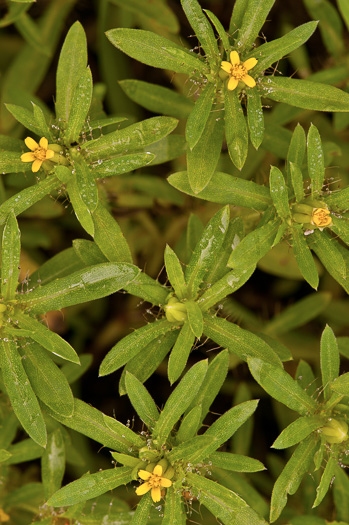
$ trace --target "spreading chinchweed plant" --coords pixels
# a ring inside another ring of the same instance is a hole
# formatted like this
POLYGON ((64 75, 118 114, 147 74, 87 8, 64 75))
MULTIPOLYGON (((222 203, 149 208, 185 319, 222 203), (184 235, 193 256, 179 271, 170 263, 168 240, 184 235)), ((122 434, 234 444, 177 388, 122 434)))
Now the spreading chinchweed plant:
MULTIPOLYGON (((77 21, 67 33, 58 61, 54 113, 29 93, 22 93, 5 108, 23 127, 18 135, 1 137, 0 172, 20 178, 19 188, 1 191, 0 222, 2 226, 0 323, 1 411, 0 454, 3 491, 0 495, 0 522, 57 524, 78 523, 184 524, 188 520, 256 525, 271 522, 310 525, 336 519, 340 523, 348 523, 348 374, 340 372, 340 352, 348 357, 348 337, 336 337, 328 324, 321 335, 320 365, 321 384, 318 379, 318 360, 300 361, 295 372, 287 366, 305 341, 300 326, 320 313, 324 321, 331 305, 340 316, 330 315, 334 330, 340 331, 344 306, 324 290, 303 298, 267 323, 257 319, 231 295, 241 290, 268 255, 283 247, 301 279, 317 291, 324 268, 347 293, 348 251, 348 188, 335 186, 328 177, 340 148, 327 143, 332 137, 320 117, 316 125, 304 119, 301 126, 293 119, 293 133, 281 127, 302 110, 336 112, 336 127, 343 126, 349 110, 349 94, 325 82, 340 77, 345 48, 331 32, 323 31, 325 44, 340 68, 306 81, 279 75, 277 62, 300 48, 314 32, 318 22, 308 22, 271 41, 262 42, 259 35, 275 1, 236 0, 227 32, 212 10, 202 10, 197 0, 181 0, 182 8, 200 43, 196 54, 176 39, 176 17, 162 0, 144 3, 139 21, 146 27, 156 18, 160 35, 148 30, 118 27, 107 32, 108 39, 120 50, 144 64, 189 76, 195 103, 175 90, 136 80, 122 80, 121 87, 135 102, 163 115, 128 124, 123 116, 108 116, 103 109, 98 84, 94 86, 87 62, 87 42, 83 26, 77 21), (46 326, 44 316, 69 307, 88 308, 85 304, 122 290, 150 304, 153 320, 131 331, 131 325, 98 363, 100 376, 106 376, 124 367, 119 384, 119 395, 126 394, 144 427, 139 431, 83 401, 71 386, 86 370, 92 360, 46 326), (193 215, 185 233, 168 242, 161 257, 165 270, 159 280, 134 263, 139 255, 130 222, 125 235, 112 214, 104 179, 118 175, 130 184, 137 179, 129 172, 143 168, 149 194, 156 196, 156 177, 149 178, 149 168, 175 159, 176 168, 170 170, 171 195, 180 207, 185 193, 207 208, 206 227, 193 215), (59 203, 68 198, 76 219, 71 219, 90 239, 77 239, 19 283, 22 217, 50 194, 59 203), (295 448, 289 456, 254 459, 258 451, 251 435, 252 416, 259 413, 258 398, 268 395, 269 402, 282 404, 290 410, 278 419, 282 432, 274 442, 273 449, 295 448), (238 171, 247 168, 251 151, 267 149, 276 128, 283 136, 265 185, 238 171), (160 407, 143 383, 155 377, 158 366, 170 383, 172 391, 160 407), (41 481, 14 480, 15 465, 41 457, 41 481), (86 436, 111 451, 99 472, 94 454, 78 451, 86 436), (250 387, 238 389, 233 402, 229 367, 247 372, 247 365, 237 368, 237 363, 248 363, 250 387), (224 390, 233 406, 211 420, 216 398, 224 390), (66 465, 76 469, 75 479, 61 488, 66 465), (221 349, 214 357, 199 358, 204 344, 221 349), (287 497, 294 494, 302 500, 302 515, 287 497), (247 473, 263 476, 253 484, 247 473), (301 483, 308 483, 307 491, 297 491, 301 483), (179 134, 171 134, 180 119, 179 134), (202 201, 225 205, 219 209, 202 201), (238 315, 225 318, 233 308, 238 315), (185 165, 178 159, 186 151, 185 165)), ((305 7, 324 24, 340 29, 349 19, 345 3, 338 1, 339 13, 325 0, 319 4, 306 0, 305 7)), ((27 7, 10 2, 6 24, 14 21, 31 48, 41 49, 27 7)), ((140 2, 113 3, 131 13, 140 13, 140 2)), ((106 1, 99 14, 105 16, 106 1)))

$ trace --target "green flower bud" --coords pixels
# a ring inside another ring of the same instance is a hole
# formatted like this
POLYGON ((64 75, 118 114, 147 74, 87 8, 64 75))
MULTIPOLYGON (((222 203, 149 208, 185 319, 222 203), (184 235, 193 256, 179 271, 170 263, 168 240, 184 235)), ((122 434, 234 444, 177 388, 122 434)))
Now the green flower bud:
POLYGON ((187 318, 187 314, 186 305, 178 300, 175 296, 172 296, 167 303, 164 308, 167 320, 170 322, 184 322, 187 318))
POLYGON ((344 421, 340 421, 332 418, 327 421, 325 426, 320 429, 322 433, 325 437, 326 441, 330 443, 341 443, 348 439, 348 424, 344 421))
POLYGON ((146 460, 154 461, 159 457, 159 453, 157 450, 151 449, 150 449, 146 446, 144 447, 142 447, 139 451, 139 458, 143 460, 143 459, 146 460))
POLYGON ((163 476, 168 479, 172 479, 175 473, 175 471, 173 467, 171 466, 170 465, 164 473, 163 476))

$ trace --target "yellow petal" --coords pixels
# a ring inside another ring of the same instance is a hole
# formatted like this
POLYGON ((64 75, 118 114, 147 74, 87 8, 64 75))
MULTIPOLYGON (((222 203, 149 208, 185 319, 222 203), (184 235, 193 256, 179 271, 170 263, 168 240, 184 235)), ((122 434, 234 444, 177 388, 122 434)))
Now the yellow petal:
POLYGON ((54 157, 55 152, 52 150, 48 149, 46 152, 46 159, 49 159, 54 157))
POLYGON ((230 53, 230 61, 233 66, 235 65, 239 65, 240 64, 240 60, 239 55, 235 50, 230 53))
POLYGON ((43 161, 41 160, 35 159, 37 160, 34 160, 32 167, 32 172, 38 172, 41 166, 43 161))
POLYGON ((41 147, 45 149, 47 149, 48 145, 48 140, 44 137, 42 137, 39 142, 40 147, 41 147))
POLYGON ((161 482, 160 482, 162 487, 168 488, 169 487, 172 485, 172 481, 166 478, 161 477, 161 482))
POLYGON ((162 473, 163 469, 161 465, 156 465, 153 470, 153 474, 155 475, 162 476, 162 473))
POLYGON ((151 491, 151 497, 154 502, 159 502, 161 499, 161 491, 160 487, 153 487, 151 491))
POLYGON ((233 77, 232 76, 229 80, 228 85, 228 90, 233 90, 237 87, 239 80, 233 77))
POLYGON ((225 72, 230 73, 231 71, 232 66, 230 62, 222 61, 221 63, 221 67, 225 72))
POLYGON ((35 159, 35 157, 33 153, 31 152, 27 152, 21 155, 21 161, 24 162, 33 162, 35 159))
POLYGON ((139 486, 136 490, 136 494, 139 496, 141 496, 148 492, 151 488, 151 485, 147 482, 139 486))
POLYGON ((30 150, 34 151, 34 150, 38 149, 39 146, 35 140, 30 137, 27 137, 24 141, 26 145, 30 150))
POLYGON ((245 68, 247 71, 253 68, 257 64, 258 60, 255 58, 249 58, 251 59, 247 59, 243 64, 245 68))
POLYGON ((241 80, 249 87, 253 88, 256 84, 255 80, 250 76, 248 75, 244 75, 241 80))
POLYGON ((152 474, 150 472, 143 470, 139 470, 138 475, 140 478, 147 481, 151 476, 152 474))

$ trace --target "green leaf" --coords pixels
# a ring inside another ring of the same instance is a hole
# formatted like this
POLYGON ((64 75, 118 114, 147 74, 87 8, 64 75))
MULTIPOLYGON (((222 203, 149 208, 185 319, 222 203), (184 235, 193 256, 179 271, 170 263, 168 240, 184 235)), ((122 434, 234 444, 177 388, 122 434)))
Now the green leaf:
POLYGON ((343 30, 343 25, 340 16, 336 7, 326 0, 305 0, 304 3, 312 19, 319 20, 319 29, 321 33, 322 39, 329 53, 335 57, 339 56, 345 52, 345 47, 342 34, 343 30))
POLYGON ((158 438, 161 442, 165 442, 175 424, 188 407, 197 394, 207 371, 207 360, 202 360, 191 367, 171 394, 167 400, 164 408, 153 430, 153 438, 158 438))
POLYGON ((126 390, 132 404, 138 415, 148 428, 153 428, 159 417, 159 413, 153 399, 147 390, 137 378, 128 372, 126 372, 125 382, 126 386, 126 390))
POLYGON ((92 91, 93 87, 91 71, 89 67, 87 67, 80 76, 76 84, 71 101, 71 107, 69 112, 69 116, 64 135, 64 142, 68 145, 75 142, 79 139, 80 133, 83 127, 89 111, 92 99, 92 91))
POLYGON ((309 247, 305 239, 304 232, 302 229, 294 227, 292 230, 292 243, 295 257, 299 268, 305 280, 316 290, 317 290, 319 283, 319 278, 318 271, 309 247))
POLYGON ((97 202, 97 206, 93 212, 92 216, 94 227, 94 239, 97 245, 108 260, 112 262, 121 262, 132 263, 132 256, 127 242, 117 222, 106 209, 101 202, 97 202))
POLYGON ((32 387, 37 397, 47 405, 53 412, 67 417, 72 416, 74 407, 74 401, 72 392, 65 376, 40 345, 36 343, 32 343, 24 346, 21 350, 21 354, 23 358, 23 365, 32 387))
POLYGON ((73 417, 67 417, 60 414, 53 413, 53 418, 68 427, 92 439, 113 450, 129 455, 138 455, 138 451, 133 451, 134 443, 138 447, 142 447, 145 443, 140 436, 139 436, 126 426, 114 419, 106 416, 100 411, 88 404, 78 399, 74 399, 74 410, 73 417))
POLYGON ((292 495, 296 492, 304 475, 308 470, 310 465, 313 460, 317 446, 317 442, 315 436, 310 436, 299 444, 281 473, 276 482, 273 489, 271 501, 270 517, 270 521, 274 522, 280 515, 287 502, 287 498, 288 494, 292 495))
POLYGON ((224 525, 266 525, 266 521, 257 514, 239 495, 216 482, 194 473, 188 473, 187 478, 194 491, 194 494, 198 495, 202 504, 217 518, 221 519, 224 525))
POLYGON ((47 138, 50 143, 54 140, 50 129, 47 123, 46 117, 44 112, 42 108, 38 105, 33 102, 32 102, 34 118, 40 130, 39 136, 43 136, 47 138))
MULTIPOLYGON (((209 364, 208 369, 199 391, 196 397, 188 407, 188 411, 191 410, 197 406, 201 406, 201 418, 200 423, 202 423, 208 412, 211 405, 217 396, 226 378, 228 371, 229 358, 227 350, 222 350, 209 364)), ((197 430, 200 426, 198 424, 197 430)))
POLYGON ((245 361, 250 357, 256 357, 264 360, 276 366, 281 366, 281 361, 277 355, 268 344, 254 334, 222 318, 213 317, 209 314, 204 314, 204 333, 219 345, 228 349, 230 353, 236 355, 241 359, 245 361))
POLYGON ((151 83, 139 80, 128 79, 119 81, 119 84, 129 98, 149 111, 174 117, 179 119, 188 117, 194 106, 193 102, 188 98, 181 94, 176 92, 171 89, 151 83))
POLYGON ((337 379, 339 374, 340 360, 339 352, 337 342, 333 330, 327 324, 321 336, 320 357, 320 362, 322 379, 324 399, 328 400, 331 394, 331 383, 337 379))
POLYGON ((250 140, 257 151, 263 140, 264 134, 264 117, 261 98, 257 91, 252 89, 253 90, 249 90, 247 97, 247 118, 250 136, 250 140))
POLYGON ((283 175, 281 171, 275 166, 271 166, 270 173, 270 192, 272 199, 278 215, 282 219, 286 219, 290 217, 290 213, 288 193, 287 186, 283 175))
POLYGON ((200 405, 196 405, 186 414, 182 420, 178 430, 176 434, 176 438, 178 443, 184 442, 192 439, 196 434, 199 427, 201 426, 202 410, 200 405))
POLYGON ((21 247, 20 236, 20 232, 16 218, 13 212, 11 212, 4 226, 2 239, 1 262, 1 295, 4 300, 10 300, 15 298, 15 294, 18 283, 20 256, 21 247))
POLYGON ((345 290, 349 293, 349 288, 347 280, 348 267, 349 263, 346 249, 341 250, 341 246, 325 231, 321 231, 315 230, 307 239, 311 248, 316 254, 322 263, 334 279, 338 281, 345 290))
POLYGON ((185 271, 185 277, 188 287, 188 297, 195 298, 199 290, 201 284, 205 276, 210 270, 215 263, 218 252, 223 243, 229 224, 229 208, 227 205, 216 213, 206 226, 200 240, 196 246, 185 271))
POLYGON ((213 452, 209 457, 209 461, 215 467, 223 468, 224 469, 239 472, 256 472, 260 471, 265 470, 264 465, 259 461, 255 459, 242 455, 238 454, 234 454, 226 452, 213 452))
POLYGON ((206 458, 208 454, 207 450, 209 450, 212 444, 212 438, 203 435, 199 435, 192 438, 174 447, 168 455, 168 460, 172 463, 179 461, 183 461, 193 463, 197 463, 202 458, 206 458))
POLYGON ((269 188, 262 186, 251 181, 246 181, 240 178, 232 176, 228 174, 220 172, 215 172, 210 181, 204 189, 197 194, 192 190, 189 182, 187 172, 183 171, 171 175, 168 179, 169 183, 177 189, 192 196, 213 202, 247 207, 263 211, 271 204, 271 200, 269 188))
POLYGON ((32 313, 42 313, 53 310, 58 310, 65 307, 100 298, 112 294, 124 287, 137 276, 140 270, 136 267, 126 263, 106 263, 97 265, 75 272, 69 276, 54 280, 48 284, 27 293, 21 296, 21 304, 30 307, 32 313))
POLYGON ((166 269, 167 276, 173 288, 178 299, 182 299, 186 296, 187 290, 187 285, 185 281, 182 266, 175 252, 171 249, 169 245, 166 245, 164 256, 164 260, 166 269))
MULTIPOLYGON (((49 177, 30 187, 26 188, 8 199, 0 206, 0 226, 4 223, 11 211, 13 211, 16 216, 25 211, 52 191, 60 186, 60 181, 55 177, 49 177)), ((2 170, 0 165, 0 171, 2 170)))
POLYGON ((170 355, 168 363, 168 376, 171 384, 173 384, 179 377, 183 371, 186 365, 188 358, 190 352, 193 346, 195 340, 195 336, 191 328, 189 322, 185 322, 182 327, 179 333, 176 341, 170 355))
POLYGON ((220 157, 223 140, 223 131, 224 123, 223 119, 217 117, 216 112, 211 112, 205 126, 200 138, 193 149, 187 151, 187 161, 188 177, 191 189, 195 196, 207 187, 212 178, 218 163, 220 157))
POLYGON ((195 337, 199 339, 202 335, 203 329, 203 319, 202 312, 200 308, 196 302, 192 301, 188 301, 184 304, 186 304, 188 320, 189 325, 195 337))
POLYGON ((55 107, 57 119, 61 119, 65 128, 70 119, 71 112, 76 110, 73 106, 75 92, 80 79, 83 74, 86 70, 87 62, 87 44, 85 32, 81 24, 77 21, 72 26, 68 32, 61 51, 57 71, 57 90, 55 107))
POLYGON ((178 492, 172 485, 166 491, 165 505, 164 516, 162 520, 161 525, 185 525, 186 519, 186 513, 184 507, 183 500, 182 496, 178 492))
POLYGON ((345 373, 334 379, 333 383, 331 385, 331 390, 343 395, 349 396, 349 373, 345 373))
POLYGON ((152 504, 152 500, 150 492, 149 492, 142 497, 137 505, 135 512, 132 518, 131 525, 145 525, 148 523, 149 517, 151 510, 152 504))
MULTIPOLYGON (((287 172, 288 180, 292 179, 291 167, 291 163, 295 164, 300 170, 302 167, 305 155, 306 147, 306 138, 304 130, 302 126, 298 123, 293 132, 290 143, 288 148, 287 157, 287 172)), ((292 180, 296 197, 302 192, 303 195, 303 183, 301 189, 297 190, 292 180)), ((300 185, 297 182, 297 189, 300 185)), ((301 178, 302 182, 303 182, 303 177, 301 178)))
POLYGON ((219 51, 214 33, 212 27, 209 23, 205 15, 203 14, 202 9, 197 0, 181 0, 182 7, 195 34, 198 39, 209 62, 214 66, 219 60, 219 51))
POLYGON ((250 358, 248 361, 249 368, 253 376, 266 392, 280 402, 303 415, 307 415, 309 412, 313 412, 316 408, 316 403, 300 386, 290 375, 281 368, 256 358, 250 358))
POLYGON ((65 449, 63 437, 60 429, 58 428, 48 435, 47 445, 41 460, 41 474, 45 497, 45 501, 58 490, 60 489, 65 469, 65 449))
MULTIPOLYGON (((43 130, 43 126, 39 124, 33 116, 33 112, 23 107, 12 104, 5 104, 7 110, 13 115, 15 119, 32 132, 41 137, 44 136, 49 139, 50 138, 47 134, 47 123, 45 128, 43 130)), ((33 104, 34 108, 39 106, 36 106, 33 104)))
POLYGON ((325 420, 324 417, 318 416, 305 416, 297 419, 285 428, 274 442, 272 448, 278 449, 282 449, 290 447, 302 441, 310 434, 319 428, 324 425, 325 420))
POLYGON ((179 122, 171 117, 160 116, 147 119, 122 129, 116 130, 101 137, 87 142, 81 145, 81 149, 88 154, 88 160, 97 163, 104 159, 110 160, 111 157, 121 154, 125 154, 125 149, 130 153, 145 147, 158 141, 173 131, 179 122))
POLYGON ((253 414, 257 407, 259 400, 249 400, 238 405, 230 409, 216 420, 206 431, 204 435, 212 437, 212 443, 209 451, 209 455, 216 450, 232 436, 249 418, 253 414))
POLYGON ((76 161, 74 163, 74 169, 76 173, 76 182, 77 186, 81 199, 86 206, 90 213, 94 212, 97 206, 98 202, 98 190, 97 185, 94 178, 94 174, 89 167, 84 161, 76 161))
POLYGON ((271 335, 278 336, 305 324, 319 315, 329 304, 332 296, 327 292, 312 293, 294 304, 286 308, 267 324, 265 332, 271 335))
POLYGON ((141 298, 155 305, 162 306, 166 304, 168 296, 170 290, 164 286, 141 271, 136 278, 129 284, 125 288, 126 291, 131 294, 141 298))
POLYGON ((123 370, 119 385, 120 395, 126 394, 125 379, 126 371, 129 371, 143 383, 151 376, 162 362, 174 344, 178 336, 178 329, 171 331, 151 342, 139 353, 134 356, 127 364, 123 370))
MULTIPOLYGON (((39 458, 43 455, 44 449, 43 447, 39 445, 31 439, 25 439, 9 446, 9 450, 11 457, 2 465, 13 465, 18 464, 35 459, 39 458)), ((6 497, 7 501, 10 498, 6 497)))
POLYGON ((113 45, 131 57, 141 62, 150 66, 166 69, 179 73, 184 73, 191 76, 197 71, 204 74, 207 73, 207 65, 184 48, 167 39, 152 32, 138 29, 116 28, 106 32, 107 37, 113 45))
POLYGON ((103 254, 95 242, 84 239, 73 239, 73 249, 75 253, 84 264, 84 265, 89 266, 96 264, 103 263, 107 262, 107 258, 103 254))
POLYGON ((161 0, 153 0, 149 3, 145 3, 141 0, 131 0, 126 3, 122 0, 111 0, 112 3, 137 15, 147 19, 147 24, 156 23, 172 33, 178 33, 179 29, 179 23, 173 11, 161 0))
POLYGON ((22 360, 17 349, 15 342, 2 339, 1 343, 0 361, 3 381, 14 411, 24 429, 34 441, 45 448, 47 439, 45 423, 40 408, 38 401, 34 393, 22 364, 22 360))
POLYGON ((311 193, 313 197, 317 198, 321 192, 325 175, 324 157, 323 154, 321 139, 319 132, 315 126, 311 124, 308 134, 307 141, 307 151, 308 173, 311 180, 311 193))
MULTIPOLYGON (((94 224, 92 219, 91 212, 82 197, 78 184, 77 177, 73 177, 66 183, 66 189, 68 193, 70 201, 73 207, 76 216, 79 222, 89 235, 94 236, 94 224)), ((95 184, 95 181, 92 183, 95 184)))
POLYGON ((151 342, 172 330, 172 324, 166 319, 161 319, 155 322, 150 323, 138 329, 125 337, 114 346, 107 354, 102 361, 99 372, 100 376, 108 375, 127 363, 151 342))
POLYGON ((116 488, 121 485, 124 485, 132 481, 132 476, 130 467, 119 467, 102 471, 92 474, 87 473, 81 478, 70 483, 58 491, 48 500, 47 505, 57 507, 71 505, 89 500, 116 488))
POLYGON ((327 493, 335 477, 335 468, 337 464, 337 459, 334 457, 330 457, 327 462, 325 468, 321 477, 321 481, 316 490, 317 494, 313 506, 313 508, 318 506, 320 504, 327 493))
POLYGON ((248 268, 256 264, 263 256, 267 254, 272 247, 280 224, 279 219, 274 219, 258 227, 246 236, 234 249, 229 259, 228 266, 235 268, 248 268))
POLYGON ((335 111, 344 112, 349 111, 349 94, 333 86, 306 80, 302 80, 284 77, 265 77, 260 84, 264 91, 264 96, 272 100, 279 102, 284 102, 287 104, 301 108, 319 111, 335 111))
POLYGON ((237 0, 234 4, 229 27, 229 33, 234 35, 237 30, 241 27, 243 19, 244 14, 248 6, 248 4, 249 0, 237 0))
POLYGON ((191 112, 188 118, 185 131, 186 139, 190 148, 193 149, 196 145, 202 135, 209 117, 215 97, 216 89, 216 84, 209 82, 204 87, 191 112))
POLYGON ((349 246, 349 217, 342 216, 336 217, 334 214, 332 217, 332 221, 331 229, 343 242, 349 246))
POLYGON ((314 32, 318 24, 318 21, 311 21, 297 27, 282 37, 260 45, 257 49, 251 52, 250 55, 256 58, 258 62, 253 71, 255 75, 256 75, 265 70, 273 64, 299 47, 309 39, 314 32))
POLYGON ((344 20, 347 27, 348 29, 349 27, 349 6, 346 0, 337 0, 338 7, 341 14, 344 20))
POLYGON ((296 202, 300 201, 304 198, 305 194, 304 195, 303 175, 301 170, 298 166, 298 165, 290 161, 289 165, 289 169, 290 177, 294 192, 296 198, 296 202))
POLYGON ((99 163, 92 165, 94 178, 101 178, 123 174, 147 165, 151 163, 157 156, 150 152, 145 152, 143 153, 133 153, 129 155, 120 155, 116 157, 112 157, 111 159, 102 161, 99 163))
POLYGON ((225 88, 224 93, 224 98, 225 110, 224 114, 225 124, 225 133, 228 150, 231 160, 240 171, 244 165, 247 156, 248 148, 248 133, 246 121, 237 90, 231 91, 225 88))
POLYGON ((276 0, 265 0, 261 3, 260 0, 249 0, 245 8, 240 28, 236 40, 238 48, 248 50, 252 45, 254 41, 257 37, 267 17, 270 10, 274 4, 276 0))
POLYGON ((224 51, 225 50, 228 54, 230 47, 229 39, 228 35, 220 21, 216 16, 214 13, 207 9, 203 9, 203 10, 208 17, 215 28, 222 43, 224 51))

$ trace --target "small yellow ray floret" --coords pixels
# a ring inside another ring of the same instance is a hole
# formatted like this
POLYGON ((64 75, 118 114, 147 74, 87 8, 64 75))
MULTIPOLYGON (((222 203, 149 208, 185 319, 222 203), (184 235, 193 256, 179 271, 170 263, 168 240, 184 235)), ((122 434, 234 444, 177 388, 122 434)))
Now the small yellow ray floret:
POLYGON ((248 71, 252 69, 258 62, 256 58, 250 58, 241 64, 240 58, 236 50, 230 53, 230 62, 224 61, 221 62, 221 67, 225 72, 229 74, 230 78, 228 82, 228 90, 234 90, 237 86, 240 81, 244 82, 247 86, 251 88, 255 86, 256 84, 255 80, 249 75, 248 76, 248 71))
POLYGON ((39 144, 33 139, 31 137, 27 137, 24 141, 26 145, 31 151, 21 155, 22 162, 32 162, 32 170, 34 173, 38 171, 45 160, 51 159, 55 155, 54 151, 48 148, 48 140, 44 137, 40 138, 39 144))
POLYGON ((163 472, 163 467, 158 464, 153 469, 152 473, 145 470, 139 470, 138 475, 145 482, 136 489, 136 494, 139 496, 146 494, 151 489, 151 497, 154 502, 159 502, 161 498, 161 488, 167 488, 172 485, 172 481, 162 476, 163 472))

